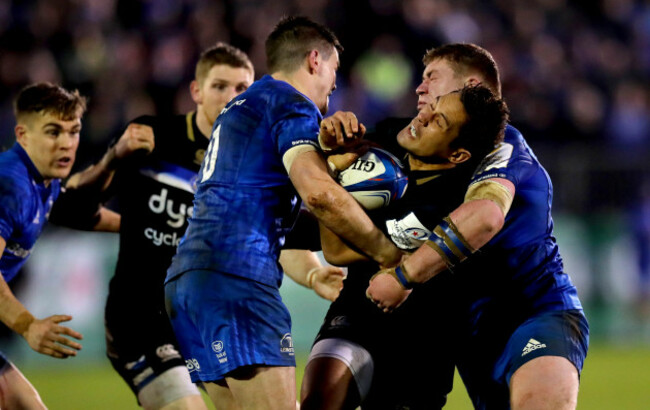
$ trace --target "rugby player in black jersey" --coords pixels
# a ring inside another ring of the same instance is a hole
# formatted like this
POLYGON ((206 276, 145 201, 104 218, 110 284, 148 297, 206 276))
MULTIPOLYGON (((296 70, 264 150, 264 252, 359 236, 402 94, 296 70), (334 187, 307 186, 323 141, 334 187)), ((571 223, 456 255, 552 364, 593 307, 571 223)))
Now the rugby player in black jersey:
MULTIPOLYGON (((442 407, 452 387, 454 370, 452 335, 454 323, 453 310, 453 284, 448 273, 439 275, 424 285, 399 308, 387 316, 365 297, 369 279, 376 271, 370 262, 353 262, 362 257, 325 230, 321 230, 324 253, 330 262, 339 265, 349 265, 349 272, 341 295, 330 307, 313 347, 306 369, 301 390, 301 405, 303 409, 353 409, 360 405, 364 409, 433 409, 442 407)), ((501 139, 506 117, 499 100, 481 103, 495 110, 490 115, 491 130, 480 135, 469 135, 466 128, 458 138, 458 129, 453 129, 450 116, 437 111, 450 109, 436 106, 440 96, 468 85, 483 84, 496 94, 501 88, 497 81, 482 74, 480 63, 485 57, 477 47, 460 47, 461 52, 440 56, 426 54, 424 58, 425 67, 422 83, 417 87, 419 115, 417 119, 390 119, 378 124, 375 131, 367 133, 366 138, 378 143, 406 161, 409 184, 405 197, 382 209, 370 213, 378 227, 383 228, 396 245, 408 252, 415 250, 429 237, 427 227, 435 226, 441 219, 463 202, 468 183, 478 163, 501 139), (434 128, 442 130, 451 138, 436 146, 426 145, 435 138, 427 137, 434 128)), ((322 128, 337 129, 330 122, 340 122, 342 118, 336 115, 323 120, 322 128)), ((457 115, 454 123, 456 128, 467 120, 457 115)), ((479 117, 471 121, 485 121, 479 117)))
MULTIPOLYGON (((254 81, 254 68, 245 53, 230 45, 219 43, 203 51, 196 66, 195 79, 189 86, 197 111, 175 116, 142 116, 132 121, 118 141, 109 149, 100 162, 72 177, 70 183, 81 186, 100 178, 107 179, 106 196, 116 199, 121 218, 119 254, 115 274, 111 280, 105 314, 107 354, 113 366, 137 396, 139 404, 147 409, 196 409, 207 408, 198 390, 191 382, 188 371, 193 371, 198 364, 183 359, 179 353, 176 340, 165 311, 163 281, 177 246, 187 226, 187 218, 192 215, 192 205, 195 180, 208 145, 214 121, 229 100, 246 90, 254 81)), ((321 296, 333 301, 341 288, 343 270, 330 266, 321 266, 318 258, 309 250, 289 249, 284 251, 281 259, 285 272, 300 284, 314 289, 321 296)))

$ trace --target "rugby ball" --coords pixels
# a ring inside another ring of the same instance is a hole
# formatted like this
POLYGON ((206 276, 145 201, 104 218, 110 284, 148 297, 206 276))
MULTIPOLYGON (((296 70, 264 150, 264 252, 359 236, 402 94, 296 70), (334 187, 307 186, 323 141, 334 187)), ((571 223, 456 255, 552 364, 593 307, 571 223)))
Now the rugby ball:
POLYGON ((365 154, 357 159, 353 164, 338 175, 338 182, 343 187, 367 210, 372 210, 387 206, 391 202, 404 197, 408 184, 408 178, 400 161, 393 155, 387 151, 376 147, 372 147, 365 154))

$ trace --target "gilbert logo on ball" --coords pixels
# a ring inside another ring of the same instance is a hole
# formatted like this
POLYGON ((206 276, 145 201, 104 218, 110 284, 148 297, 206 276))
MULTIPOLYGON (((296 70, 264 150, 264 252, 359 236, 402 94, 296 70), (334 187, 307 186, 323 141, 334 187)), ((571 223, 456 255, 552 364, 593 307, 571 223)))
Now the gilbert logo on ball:
POLYGON ((349 167, 341 172, 338 177, 338 182, 366 209, 371 210, 386 206, 392 201, 399 199, 404 196, 408 185, 408 178, 403 169, 401 162, 393 155, 387 151, 373 146, 367 153, 362 156, 349 167))

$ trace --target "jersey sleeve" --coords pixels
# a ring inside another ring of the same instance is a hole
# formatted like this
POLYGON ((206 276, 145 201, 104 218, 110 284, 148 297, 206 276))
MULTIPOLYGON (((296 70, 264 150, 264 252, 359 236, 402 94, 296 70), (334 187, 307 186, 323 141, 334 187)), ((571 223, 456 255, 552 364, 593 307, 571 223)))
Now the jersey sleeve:
POLYGON ((295 102, 290 106, 285 106, 281 108, 285 113, 273 124, 273 135, 277 138, 275 142, 279 154, 282 156, 289 150, 298 146, 307 145, 319 149, 318 136, 322 117, 313 103, 306 101, 295 102))
POLYGON ((21 204, 21 194, 17 190, 15 185, 8 177, 0 177, 0 238, 8 239, 11 235, 20 218, 21 204))
POLYGON ((515 187, 535 173, 537 162, 533 160, 530 151, 522 147, 521 144, 515 141, 511 142, 507 141, 501 143, 498 147, 485 157, 485 159, 480 163, 471 180, 470 185, 487 179, 498 178, 506 179, 513 183, 515 187))
POLYGON ((101 204, 101 199, 102 193, 92 189, 77 189, 67 190, 63 187, 59 196, 54 203, 49 220, 56 225, 65 226, 76 229, 91 231, 99 221, 100 217, 99 211, 101 204))

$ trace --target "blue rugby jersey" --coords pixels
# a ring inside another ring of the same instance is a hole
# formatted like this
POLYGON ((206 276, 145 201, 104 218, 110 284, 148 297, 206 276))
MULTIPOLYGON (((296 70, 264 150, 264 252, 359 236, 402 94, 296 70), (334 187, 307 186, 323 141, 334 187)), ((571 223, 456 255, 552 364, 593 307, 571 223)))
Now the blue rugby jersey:
POLYGON ((306 144, 318 147, 319 126, 322 116, 314 103, 286 82, 278 81, 267 75, 253 84, 248 90, 230 102, 218 117, 214 125, 211 140, 199 173, 197 190, 194 201, 194 210, 167 275, 168 281, 189 270, 210 269, 244 277, 277 287, 282 281, 282 271, 278 264, 279 253, 284 241, 284 235, 291 229, 302 203, 291 183, 282 161, 284 153, 292 147, 306 144))
POLYGON ((460 291, 469 303, 470 320, 475 324, 489 316, 491 321, 505 319, 499 315, 486 315, 485 312, 510 310, 520 317, 548 310, 582 309, 576 290, 569 277, 563 270, 563 264, 553 232, 551 209, 553 190, 550 178, 518 130, 508 125, 503 143, 484 159, 473 176, 471 184, 490 178, 503 178, 513 182, 516 192, 502 230, 468 260, 454 269, 461 284, 460 291))
POLYGON ((12 148, 5 152, 0 154, 0 235, 7 243, 0 259, 0 271, 7 282, 14 278, 29 256, 32 248, 42 231, 47 221, 51 209, 60 192, 60 179, 54 179, 45 187, 42 177, 22 147, 16 143, 12 148))

